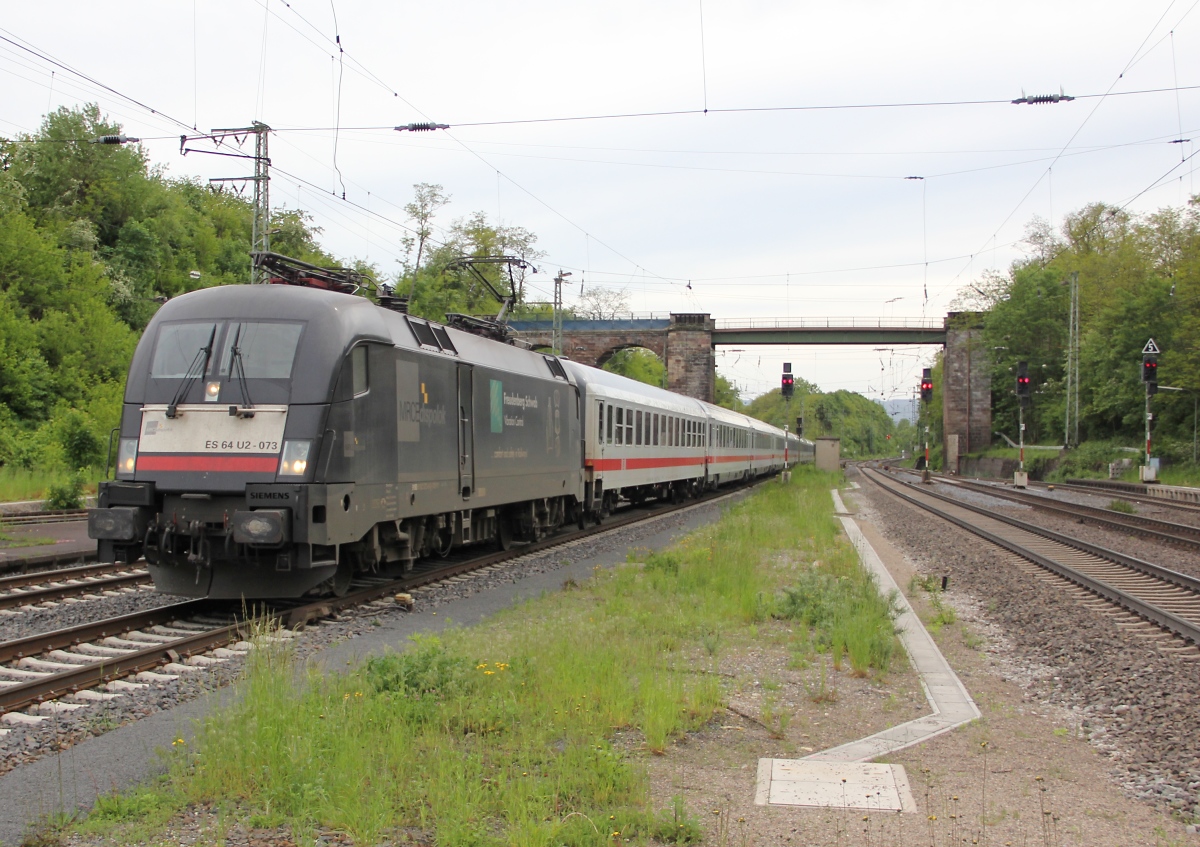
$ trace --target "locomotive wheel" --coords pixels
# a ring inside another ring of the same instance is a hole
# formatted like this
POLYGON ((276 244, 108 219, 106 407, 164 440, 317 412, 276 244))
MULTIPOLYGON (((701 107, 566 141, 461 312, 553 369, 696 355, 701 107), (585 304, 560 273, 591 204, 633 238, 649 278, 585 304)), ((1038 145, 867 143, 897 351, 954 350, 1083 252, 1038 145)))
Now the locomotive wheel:
POLYGON ((330 581, 333 594, 337 597, 343 597, 348 593, 351 586, 354 570, 354 566, 352 561, 348 555, 340 561, 334 575, 330 581))

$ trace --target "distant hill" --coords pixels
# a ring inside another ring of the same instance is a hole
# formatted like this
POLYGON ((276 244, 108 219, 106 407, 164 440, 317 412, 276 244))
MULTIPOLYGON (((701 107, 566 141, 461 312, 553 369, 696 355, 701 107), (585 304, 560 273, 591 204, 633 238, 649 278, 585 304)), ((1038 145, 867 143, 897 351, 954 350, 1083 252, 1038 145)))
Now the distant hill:
POLYGON ((883 406, 894 422, 905 419, 913 421, 913 402, 909 399, 891 399, 883 402, 883 406))

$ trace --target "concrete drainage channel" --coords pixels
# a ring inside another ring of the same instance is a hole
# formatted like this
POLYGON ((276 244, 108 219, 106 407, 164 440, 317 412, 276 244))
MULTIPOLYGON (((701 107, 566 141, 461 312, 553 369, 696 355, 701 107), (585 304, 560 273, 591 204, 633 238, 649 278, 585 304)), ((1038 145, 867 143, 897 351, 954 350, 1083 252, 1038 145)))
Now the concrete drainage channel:
POLYGON ((845 507, 837 490, 832 491, 836 514, 866 569, 875 576, 882 594, 895 591, 902 610, 896 622, 900 640, 920 678, 932 713, 849 743, 799 759, 759 759, 755 801, 759 805, 844 808, 917 812, 904 766, 871 763, 873 759, 916 745, 981 717, 979 709, 926 630, 883 563, 845 507))

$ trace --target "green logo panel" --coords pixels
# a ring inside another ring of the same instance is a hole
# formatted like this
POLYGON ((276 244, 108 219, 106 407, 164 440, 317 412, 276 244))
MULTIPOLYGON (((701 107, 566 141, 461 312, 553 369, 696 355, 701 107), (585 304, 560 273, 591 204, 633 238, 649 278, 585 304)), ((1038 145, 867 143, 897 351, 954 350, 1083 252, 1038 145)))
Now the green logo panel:
POLYGON ((504 431, 503 386, 502 381, 492 379, 490 383, 490 429, 492 433, 500 433, 504 431))

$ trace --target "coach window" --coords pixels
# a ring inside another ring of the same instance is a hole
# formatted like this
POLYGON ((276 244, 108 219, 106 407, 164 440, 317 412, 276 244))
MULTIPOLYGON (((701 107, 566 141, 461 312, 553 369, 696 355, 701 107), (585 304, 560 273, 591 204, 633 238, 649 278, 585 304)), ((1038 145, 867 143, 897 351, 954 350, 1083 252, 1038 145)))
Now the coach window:
POLYGON ((659 442, 659 414, 655 412, 652 416, 651 435, 652 437, 651 442, 652 446, 658 446, 659 442))
POLYGON ((607 409, 607 443, 613 443, 613 408, 611 404, 608 404, 607 409))
POLYGON ((635 436, 635 443, 638 447, 643 444, 643 414, 641 410, 637 410, 636 413, 635 436))
POLYGON ((352 375, 353 393, 356 397, 365 393, 369 390, 367 360, 367 348, 361 345, 354 348, 351 353, 352 375))
POLYGON ((598 442, 603 444, 605 431, 604 410, 605 405, 602 400, 598 404, 598 442))
POLYGON ((628 446, 633 444, 633 431, 634 417, 632 409, 626 408, 625 424, 626 444, 628 446))
POLYGON ((623 421, 624 417, 624 409, 621 407, 617 407, 616 412, 616 444, 621 445, 625 444, 623 435, 624 431, 623 421))

